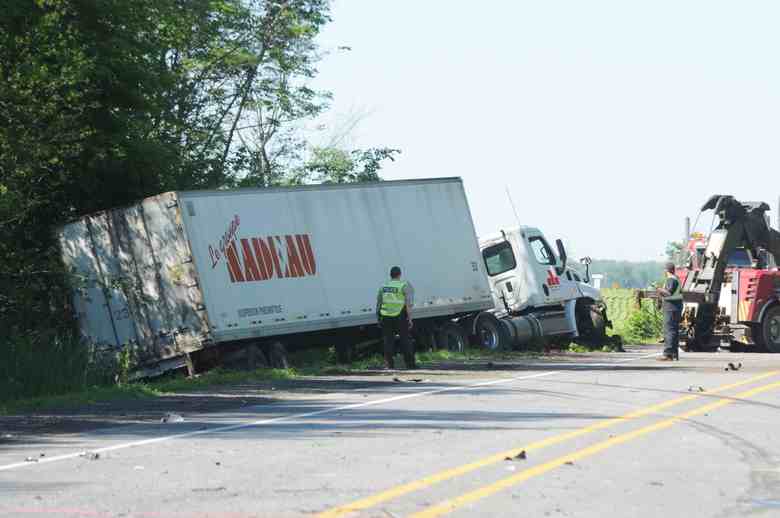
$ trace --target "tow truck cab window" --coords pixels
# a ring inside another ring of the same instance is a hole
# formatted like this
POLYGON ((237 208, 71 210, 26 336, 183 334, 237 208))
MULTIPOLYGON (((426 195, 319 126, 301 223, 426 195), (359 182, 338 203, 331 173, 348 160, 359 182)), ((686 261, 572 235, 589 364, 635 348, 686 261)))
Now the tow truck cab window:
POLYGON ((536 259, 540 264, 547 265, 555 265, 556 261, 555 257, 551 249, 543 237, 539 236, 529 237, 529 243, 536 259))
POLYGON ((516 260, 510 243, 505 241, 485 248, 482 253, 488 274, 491 276, 495 276, 513 269, 516 267, 516 260))
POLYGON ((747 250, 743 249, 735 249, 730 252, 727 262, 728 266, 735 267, 751 267, 751 259, 750 255, 747 250))

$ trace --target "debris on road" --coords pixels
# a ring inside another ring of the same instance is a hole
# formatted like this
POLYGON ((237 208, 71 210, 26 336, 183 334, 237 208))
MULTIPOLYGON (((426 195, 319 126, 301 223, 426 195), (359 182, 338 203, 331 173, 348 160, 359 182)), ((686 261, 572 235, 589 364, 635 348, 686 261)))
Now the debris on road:
POLYGON ((192 492, 217 492, 226 490, 227 489, 223 486, 218 486, 220 487, 208 488, 194 488, 193 487, 192 492))
POLYGON ((410 382, 419 383, 429 381, 421 378, 413 378, 407 379, 405 380, 394 376, 393 381, 399 383, 410 382))
POLYGON ((743 364, 739 363, 735 366, 733 363, 729 362, 724 370, 725 371, 737 371, 741 369, 742 365, 743 364))
POLYGON ((37 462, 40 460, 37 458, 31 457, 27 456, 29 457, 26 457, 25 462, 37 462))
POLYGON ((161 419, 161 423, 177 423, 184 422, 184 418, 181 415, 173 413, 168 413, 161 419))
POLYGON ((572 461, 567 461, 566 460, 565 465, 573 466, 574 464, 574 462, 572 461))
POLYGON ((100 458, 100 454, 96 452, 86 451, 79 453, 79 457, 86 458, 89 460, 99 460, 100 458))
POLYGON ((705 392, 705 390, 703 387, 699 386, 690 385, 688 388, 688 392, 705 392))
POLYGON ((523 450, 513 457, 509 456, 505 457, 504 461, 524 460, 528 457, 525 450, 523 450))

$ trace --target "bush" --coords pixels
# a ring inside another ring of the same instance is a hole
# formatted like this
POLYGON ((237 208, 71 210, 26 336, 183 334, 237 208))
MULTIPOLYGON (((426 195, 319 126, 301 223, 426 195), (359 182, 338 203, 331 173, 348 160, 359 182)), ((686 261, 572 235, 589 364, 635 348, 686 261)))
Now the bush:
POLYGON ((663 313, 657 308, 652 300, 643 300, 640 308, 636 309, 631 313, 624 326, 624 338, 631 343, 646 343, 657 342, 663 334, 663 313))
POLYGON ((0 340, 0 353, 2 357, 0 364, 0 401, 10 401, 21 398, 51 395, 83 390, 90 386, 114 384, 116 378, 118 363, 114 358, 99 357, 74 335, 61 335, 45 338, 33 334, 4 336, 0 340), (103 358, 100 362, 96 358, 103 358))

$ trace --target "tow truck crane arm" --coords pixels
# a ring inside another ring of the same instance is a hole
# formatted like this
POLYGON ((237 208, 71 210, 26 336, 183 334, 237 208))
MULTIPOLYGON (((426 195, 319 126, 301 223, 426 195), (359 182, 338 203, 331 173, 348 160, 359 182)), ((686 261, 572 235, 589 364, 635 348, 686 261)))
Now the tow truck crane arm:
MULTIPOLYGON (((765 202, 740 202, 731 196, 714 195, 702 206, 701 211, 714 210, 719 219, 719 223, 709 237, 701 263, 686 276, 682 289, 683 300, 687 303, 697 303, 697 308, 687 328, 687 340, 693 350, 707 343, 712 335, 718 313, 718 303, 730 254, 736 249, 743 249, 747 251, 754 262, 758 263, 764 251, 771 253, 776 259, 780 261, 780 233, 770 227, 765 214, 769 207, 765 202)), ((684 311, 683 322, 689 318, 684 311)))
POLYGON ((769 207, 765 202, 739 202, 731 196, 714 195, 702 206, 701 210, 714 210, 719 219, 718 225, 710 235, 700 269, 696 270, 687 276, 682 289, 685 302, 696 302, 700 304, 717 304, 729 256, 734 249, 743 248, 749 252, 753 258, 759 258, 762 248, 780 259, 780 233, 769 226, 765 214, 769 207))

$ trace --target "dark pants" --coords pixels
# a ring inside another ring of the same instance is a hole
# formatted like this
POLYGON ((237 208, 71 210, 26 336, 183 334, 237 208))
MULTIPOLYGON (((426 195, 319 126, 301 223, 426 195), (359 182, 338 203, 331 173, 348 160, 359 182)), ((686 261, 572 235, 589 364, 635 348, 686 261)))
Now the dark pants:
POLYGON ((672 358, 677 358, 679 354, 679 327, 682 309, 681 307, 674 305, 664 305, 663 309, 664 321, 664 356, 672 358))
POLYGON ((401 343, 405 366, 410 369, 415 368, 415 353, 410 338, 410 333, 407 314, 405 310, 397 317, 381 317, 381 324, 384 341, 384 353, 385 365, 389 368, 394 368, 395 342, 395 334, 400 335, 401 343))

